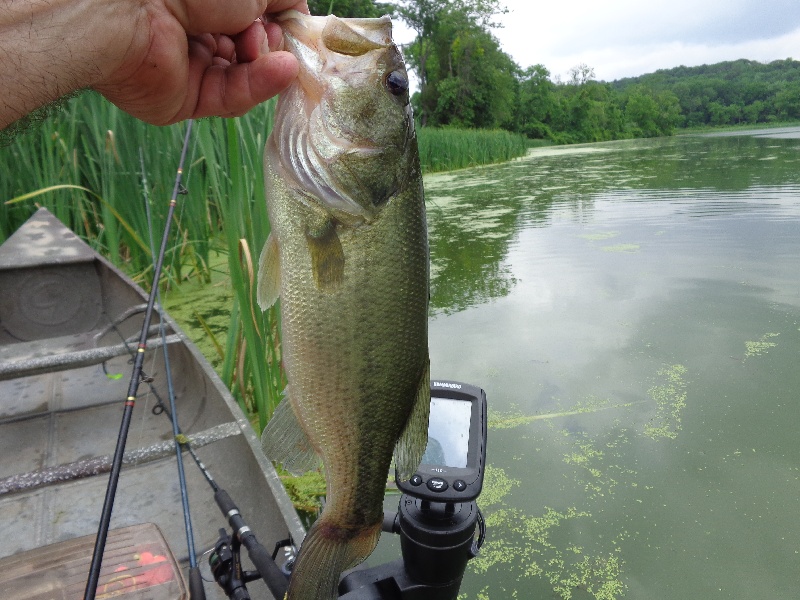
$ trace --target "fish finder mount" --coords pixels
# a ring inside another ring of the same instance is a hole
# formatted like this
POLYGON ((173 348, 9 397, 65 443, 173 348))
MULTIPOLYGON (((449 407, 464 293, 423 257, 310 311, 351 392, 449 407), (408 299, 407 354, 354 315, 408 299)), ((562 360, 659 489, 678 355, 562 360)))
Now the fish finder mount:
POLYGON ((429 425, 429 443, 421 465, 410 479, 404 481, 397 478, 398 488, 403 491, 397 512, 386 512, 382 531, 400 534, 402 558, 376 567, 359 567, 344 574, 339 586, 339 600, 453 600, 457 598, 467 562, 477 555, 485 536, 485 523, 476 502, 482 488, 487 433, 486 424, 486 395, 482 389, 463 383, 448 381, 433 381, 431 388, 431 415, 429 425), (476 527, 480 533, 475 537, 476 527))

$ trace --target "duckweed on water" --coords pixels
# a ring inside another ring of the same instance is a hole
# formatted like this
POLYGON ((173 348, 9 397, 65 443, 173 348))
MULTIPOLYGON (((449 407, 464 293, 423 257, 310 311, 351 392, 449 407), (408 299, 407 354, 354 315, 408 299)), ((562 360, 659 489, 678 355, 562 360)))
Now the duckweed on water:
POLYGON ((233 292, 229 275, 225 271, 227 260, 227 253, 213 253, 209 271, 211 279, 210 284, 196 281, 187 282, 182 285, 171 288, 163 296, 163 303, 167 313, 175 319, 186 333, 191 338, 214 368, 219 372, 222 360, 208 332, 224 342, 226 333, 230 325, 230 307, 233 302, 233 292))
MULTIPOLYGON (((493 513, 486 519, 487 527, 503 532, 485 543, 479 555, 468 564, 476 574, 484 574, 496 566, 516 575, 517 580, 544 577, 550 584, 554 592, 564 600, 570 600, 576 589, 584 590, 598 600, 614 600, 620 597, 625 587, 620 578, 621 564, 619 557, 613 554, 591 556, 585 555, 583 549, 573 545, 561 550, 555 543, 553 537, 557 530, 567 522, 591 517, 590 513, 571 507, 563 511, 546 508, 543 516, 531 517, 513 508, 504 508, 493 513), (506 540, 517 540, 512 545, 506 540)), ((492 598, 490 587, 481 590, 478 598, 492 598)), ((500 597, 507 598, 506 590, 501 590, 500 597)))
POLYGON ((767 353, 769 348, 776 347, 778 343, 768 341, 769 339, 777 337, 781 334, 778 333, 766 333, 756 341, 746 341, 745 344, 746 348, 745 359, 761 355, 767 353))
MULTIPOLYGON (((624 243, 618 244, 601 246, 601 249, 606 252, 616 252, 629 253, 638 252, 640 249, 640 245, 632 243, 624 243)), ((600 242, 615 238, 621 234, 617 231, 607 231, 605 232, 600 232, 583 234, 579 236, 582 239, 592 242, 600 242)))
POLYGON ((580 401, 568 410, 550 413, 531 415, 525 415, 517 410, 507 412, 497 411, 489 411, 487 425, 489 429, 508 429, 532 423, 536 421, 556 419, 565 417, 582 415, 606 410, 626 408, 646 402, 614 403, 612 399, 599 399, 592 397, 583 401, 580 401))
POLYGON ((485 508, 493 505, 500 504, 508 494, 512 488, 520 485, 520 481, 509 477, 503 469, 495 467, 487 464, 484 475, 484 486, 480 498, 480 505, 485 508))
POLYGON ((578 236, 582 239, 590 241, 604 241, 616 237, 620 235, 620 233, 616 231, 609 231, 607 232, 602 232, 585 234, 578 236))
POLYGON ((616 439, 606 444, 604 449, 598 446, 592 438, 581 437, 574 439, 565 430, 564 435, 565 443, 571 443, 572 447, 563 456, 564 463, 573 467, 572 474, 576 483, 582 486, 587 500, 594 501, 613 495, 618 487, 629 485, 636 488, 636 485, 629 480, 637 474, 633 471, 622 467, 613 460, 621 457, 617 451, 621 446, 630 442, 630 437, 627 431, 623 430, 616 439))
MULTIPOLYGON (((520 483, 495 466, 487 468, 484 490, 480 502, 486 513, 486 525, 492 533, 478 556, 468 564, 477 575, 484 575, 495 569, 504 571, 506 585, 511 587, 509 573, 519 582, 538 579, 547 583, 556 598, 570 600, 578 594, 600 600, 619 600, 625 594, 623 544, 635 534, 622 529, 614 539, 606 540, 580 534, 593 526, 595 515, 603 513, 608 502, 613 502, 616 491, 624 488, 641 489, 635 470, 625 467, 622 459, 634 439, 644 437, 654 440, 676 438, 681 428, 681 416, 686 404, 686 367, 677 363, 657 370, 657 383, 647 390, 647 400, 623 404, 607 399, 588 398, 561 412, 538 415, 525 415, 516 409, 508 413, 490 412, 489 428, 495 430, 517 427, 543 420, 551 431, 561 434, 550 439, 563 447, 563 462, 571 471, 565 472, 566 481, 574 482, 583 499, 575 505, 558 509, 546 507, 540 516, 532 516, 510 504, 510 494, 520 483), (584 431, 576 432, 557 428, 557 417, 582 415, 615 408, 623 408, 644 403, 652 405, 653 415, 649 422, 634 428, 615 426, 615 432, 600 439, 584 431)), ((478 600, 509 598, 510 590, 486 586, 476 596, 478 600)), ((460 599, 465 600, 470 596, 462 595, 460 599)))
MULTIPOLYGON (((508 476, 503 469, 488 465, 480 504, 489 513, 485 521, 494 534, 483 546, 479 555, 469 563, 471 570, 480 575, 494 568, 508 570, 516 575, 517 580, 544 577, 558 596, 564 600, 571 600, 575 589, 584 590, 599 600, 616 600, 626 588, 621 580, 621 561, 615 553, 590 555, 582 548, 572 543, 561 549, 553 538, 561 527, 576 520, 591 518, 591 513, 572 507, 559 511, 547 507, 540 517, 529 516, 517 509, 509 507, 504 501, 513 487, 521 485, 519 481, 508 476)), ((488 585, 478 593, 477 600, 489 600, 492 596, 488 585)), ((505 588, 498 592, 502 598, 516 597, 516 589, 510 597, 505 588)), ((465 600, 469 597, 464 594, 458 597, 465 600)))
POLYGON ((644 434, 655 440, 661 438, 675 439, 681 427, 681 416, 686 404, 686 384, 684 378, 687 370, 685 366, 679 364, 666 367, 658 371, 658 375, 665 381, 660 385, 653 386, 648 391, 648 395, 656 402, 656 415, 645 427, 644 434))
POLYGON ((640 251, 640 245, 636 244, 629 243, 627 244, 620 244, 604 246, 603 245, 602 250, 606 252, 627 253, 632 253, 640 251))

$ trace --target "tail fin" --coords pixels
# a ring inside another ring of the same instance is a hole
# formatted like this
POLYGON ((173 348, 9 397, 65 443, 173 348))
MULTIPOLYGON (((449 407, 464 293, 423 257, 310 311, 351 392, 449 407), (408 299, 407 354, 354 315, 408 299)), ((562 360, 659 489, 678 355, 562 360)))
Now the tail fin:
POLYGON ((324 515, 313 524, 303 542, 293 570, 286 600, 334 600, 338 598, 337 587, 342 572, 355 566, 367 558, 376 545, 381 531, 381 522, 366 529, 355 530, 326 523, 324 515))

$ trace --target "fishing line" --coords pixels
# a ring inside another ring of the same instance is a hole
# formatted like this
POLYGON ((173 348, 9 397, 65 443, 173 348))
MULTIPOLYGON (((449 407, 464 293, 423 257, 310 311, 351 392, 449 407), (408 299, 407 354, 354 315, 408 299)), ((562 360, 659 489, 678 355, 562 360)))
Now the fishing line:
POLYGON ((147 337, 155 302, 172 220, 181 186, 181 180, 193 122, 190 118, 188 122, 172 195, 170 201, 158 257, 155 265, 151 290, 148 300, 133 367, 116 446, 96 540, 83 600, 95 600, 105 547, 108 536, 110 521, 119 480, 130 423, 140 381, 147 342, 147 337))
MULTIPOLYGON (((194 600, 204 600, 205 596, 202 579, 197 560, 186 479, 181 448, 178 437, 181 432, 178 423, 174 387, 170 364, 168 347, 163 347, 163 354, 170 410, 166 412, 172 424, 173 435, 186 536, 190 568, 189 575, 190 597, 194 600)), ((142 173, 151 255, 155 256, 150 205, 147 191, 146 172, 143 162, 143 154, 140 146, 140 161, 142 165, 142 173)), ((155 292, 158 304, 159 318, 159 330, 163 345, 166 339, 166 332, 159 285, 151 289, 151 295, 155 292)), ((177 177, 176 188, 173 194, 181 193, 180 180, 191 128, 191 120, 188 126, 181 159, 181 165, 177 177)), ((163 402, 160 397, 156 396, 163 412, 163 402)), ((175 256, 173 252, 173 261, 175 256)))

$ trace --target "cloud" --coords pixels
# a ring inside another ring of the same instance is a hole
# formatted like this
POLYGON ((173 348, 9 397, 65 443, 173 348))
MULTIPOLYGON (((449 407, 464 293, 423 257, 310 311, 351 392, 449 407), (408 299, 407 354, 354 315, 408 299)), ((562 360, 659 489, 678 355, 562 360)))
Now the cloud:
POLYGON ((544 64, 554 75, 565 75, 572 66, 583 63, 594 67, 598 78, 609 80, 681 65, 689 66, 743 58, 768 61, 790 57, 800 46, 800 3, 796 0, 654 0, 614 0, 604 3, 587 0, 561 0, 557 2, 531 2, 527 0, 504 0, 510 12, 501 19, 505 27, 494 31, 503 48, 523 67, 538 63, 544 64))

